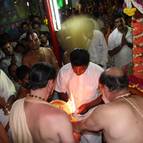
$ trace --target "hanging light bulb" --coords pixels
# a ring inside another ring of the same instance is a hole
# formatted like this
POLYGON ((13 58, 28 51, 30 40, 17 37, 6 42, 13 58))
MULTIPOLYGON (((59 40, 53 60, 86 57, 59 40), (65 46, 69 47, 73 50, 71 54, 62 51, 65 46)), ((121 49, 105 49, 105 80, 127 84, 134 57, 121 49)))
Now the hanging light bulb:
POLYGON ((29 7, 29 1, 26 2, 27 7, 29 7))
POLYGON ((17 1, 15 0, 14 3, 16 6, 17 2, 17 1))
POLYGON ((61 30, 61 26, 60 17, 58 9, 57 1, 53 0, 50 0, 50 5, 52 13, 53 21, 55 31, 57 31, 61 30))
POLYGON ((65 0, 65 4, 68 5, 68 0, 65 0))

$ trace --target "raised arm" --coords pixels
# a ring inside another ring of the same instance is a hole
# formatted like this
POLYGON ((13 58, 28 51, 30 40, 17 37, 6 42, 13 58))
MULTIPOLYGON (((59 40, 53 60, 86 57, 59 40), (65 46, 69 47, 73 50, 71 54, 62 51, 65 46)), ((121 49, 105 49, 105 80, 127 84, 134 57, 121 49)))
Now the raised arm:
POLYGON ((51 55, 51 63, 57 70, 58 72, 59 68, 58 62, 51 48, 48 48, 49 51, 51 55))

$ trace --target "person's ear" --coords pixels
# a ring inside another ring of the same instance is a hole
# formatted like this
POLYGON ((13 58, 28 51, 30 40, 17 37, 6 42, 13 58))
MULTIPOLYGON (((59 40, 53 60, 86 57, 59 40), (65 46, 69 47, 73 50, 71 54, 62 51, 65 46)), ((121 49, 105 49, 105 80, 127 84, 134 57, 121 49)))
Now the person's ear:
POLYGON ((105 93, 109 92, 109 89, 106 85, 102 84, 99 83, 99 88, 100 92, 107 92, 105 93))
POLYGON ((53 88, 54 82, 54 80, 49 80, 47 84, 47 85, 49 88, 53 88))
POLYGON ((21 84, 22 84, 22 80, 18 80, 18 83, 21 84))
POLYGON ((99 83, 98 87, 100 91, 101 90, 104 88, 104 85, 100 83, 99 83))
POLYGON ((106 86, 105 85, 105 89, 109 91, 109 88, 106 86))

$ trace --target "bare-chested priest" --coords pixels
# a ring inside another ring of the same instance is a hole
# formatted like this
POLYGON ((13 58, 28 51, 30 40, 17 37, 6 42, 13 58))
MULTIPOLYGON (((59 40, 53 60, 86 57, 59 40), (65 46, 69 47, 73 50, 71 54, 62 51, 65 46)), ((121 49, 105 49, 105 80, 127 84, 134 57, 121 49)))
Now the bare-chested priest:
POLYGON ((96 107, 89 117, 83 121, 82 121, 78 124, 77 122, 77 124, 81 131, 87 130, 88 131, 103 131, 103 133, 105 137, 107 143, 143 143, 143 97, 138 95, 132 95, 128 90, 128 80, 127 76, 123 73, 123 71, 117 68, 113 67, 104 71, 101 75, 99 81, 99 87, 102 94, 102 97, 105 103, 96 107))
POLYGON ((75 143, 72 130, 72 126, 69 120, 69 118, 67 114, 63 111, 59 109, 55 108, 50 104, 46 102, 49 96, 51 96, 54 86, 54 81, 56 76, 56 72, 53 68, 48 65, 40 63, 33 66, 30 72, 28 85, 31 90, 30 89, 30 94, 26 97, 18 100, 13 104, 10 115, 10 127, 12 132, 12 136, 14 143, 75 143))
POLYGON ((55 68, 58 69, 59 67, 58 68, 58 63, 56 58, 51 48, 40 47, 40 41, 37 34, 35 33, 37 32, 32 31, 28 31, 26 34, 27 45, 29 49, 29 51, 23 56, 22 63, 27 66, 30 67, 32 67, 32 65, 37 63, 40 62, 45 62, 51 65, 55 68))

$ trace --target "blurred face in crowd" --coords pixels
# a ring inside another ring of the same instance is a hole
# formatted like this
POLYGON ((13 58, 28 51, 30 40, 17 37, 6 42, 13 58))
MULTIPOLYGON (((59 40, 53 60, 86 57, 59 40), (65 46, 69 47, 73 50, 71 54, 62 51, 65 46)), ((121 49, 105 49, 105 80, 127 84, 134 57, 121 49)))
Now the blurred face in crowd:
POLYGON ((124 29, 125 25, 125 21, 123 17, 118 17, 120 18, 115 19, 115 25, 119 31, 125 30, 124 29))
POLYGON ((33 26, 33 28, 38 34, 40 30, 40 25, 35 23, 33 26))
POLYGON ((2 48, 3 52, 8 56, 14 55, 13 54, 13 48, 11 44, 10 43, 6 43, 2 48))
POLYGON ((46 35, 45 34, 41 34, 40 36, 40 40, 42 44, 43 43, 46 44, 48 39, 46 35))
POLYGON ((40 46, 40 41, 37 34, 36 33, 32 33, 29 37, 28 44, 29 48, 35 50, 33 49, 38 49, 40 46))
POLYGON ((28 24, 24 24, 22 28, 24 32, 28 31, 29 29, 29 28, 28 24))
POLYGON ((74 72, 75 73, 77 74, 75 75, 81 75, 86 71, 87 67, 88 66, 72 66, 72 68, 74 72))
POLYGON ((9 73, 11 76, 12 77, 15 79, 17 78, 16 73, 17 65, 16 64, 12 64, 9 70, 9 73))

